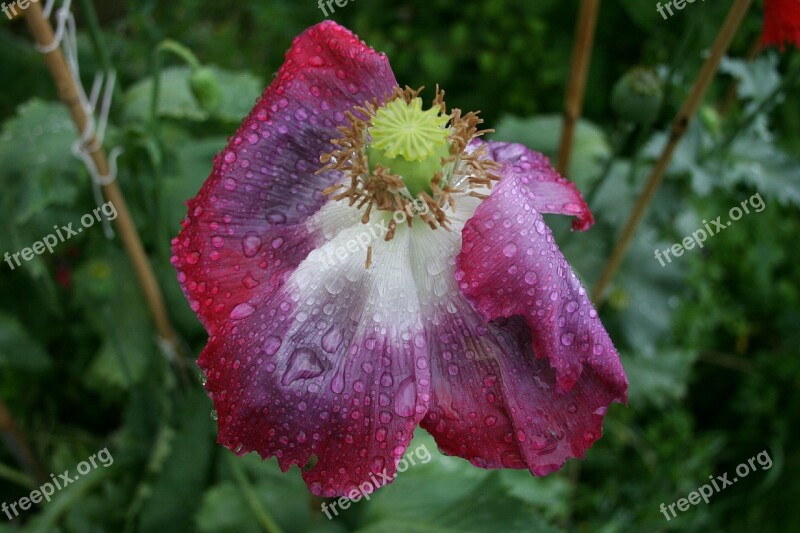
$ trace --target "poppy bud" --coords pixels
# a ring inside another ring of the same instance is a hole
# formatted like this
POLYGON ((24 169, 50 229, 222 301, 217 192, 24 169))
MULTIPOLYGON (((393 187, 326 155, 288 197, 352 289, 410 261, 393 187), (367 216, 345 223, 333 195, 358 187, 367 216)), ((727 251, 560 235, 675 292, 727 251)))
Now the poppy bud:
POLYGON ((220 86, 217 77, 211 69, 207 67, 200 67, 193 71, 190 78, 190 87, 193 95, 203 110, 208 111, 213 111, 221 104, 222 94, 220 86))
POLYGON ((662 83, 657 73, 651 69, 638 67, 629 71, 617 82, 612 90, 611 99, 612 108, 619 117, 625 120, 642 125, 650 124, 656 119, 663 100, 663 94, 662 83))

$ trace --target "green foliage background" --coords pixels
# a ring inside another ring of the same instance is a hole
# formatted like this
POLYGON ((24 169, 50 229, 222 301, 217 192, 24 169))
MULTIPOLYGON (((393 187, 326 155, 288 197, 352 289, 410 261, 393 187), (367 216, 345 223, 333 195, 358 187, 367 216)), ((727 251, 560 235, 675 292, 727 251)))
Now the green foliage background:
MULTIPOLYGON (((698 118, 692 125, 616 279, 603 318, 624 359, 631 385, 629 405, 610 408, 603 437, 582 462, 572 461, 562 472, 540 479, 518 471, 483 471, 438 453, 431 438, 420 431, 410 449, 424 443, 434 456, 430 463, 410 469, 393 484, 328 522, 295 470, 283 475, 272 461, 236 457, 216 444, 210 405, 193 366, 188 379, 162 355, 132 271, 118 242, 106 240, 98 227, 12 272, 4 263, 0 283, 0 391, 47 472, 61 473, 108 445, 116 462, 59 492, 53 501, 8 524, 0 514, 0 531, 160 531, 243 532, 264 530, 273 520, 282 531, 442 532, 447 531, 779 531, 800 529, 800 451, 797 446, 800 417, 800 249, 800 133, 798 84, 780 84, 800 68, 800 52, 766 51, 751 62, 743 61, 761 29, 761 5, 757 5, 742 28, 698 118), (767 205, 663 268, 653 255, 758 192, 767 205), (658 510, 766 449, 775 464, 768 470, 760 470, 668 522, 658 510), (730 112, 717 113, 735 79, 740 82, 730 112)), ((212 160, 280 65, 293 36, 324 18, 311 0, 277 0, 230 3, 204 1, 96 0, 100 30, 92 33, 85 0, 76 6, 84 84, 107 63, 119 74, 107 144, 124 146, 119 178, 177 324, 192 353, 198 354, 207 337, 181 294, 169 262, 169 239, 177 233, 185 200, 194 195, 209 172, 212 160), (221 80, 221 105, 210 113, 189 91, 190 68, 175 55, 161 55, 158 133, 149 118, 156 48, 166 38, 184 44, 221 80)), ((577 2, 493 0, 352 0, 332 16, 388 54, 400 83, 445 87, 450 107, 481 110, 496 139, 520 141, 553 157, 557 147, 577 2)), ((727 2, 695 3, 665 22, 648 1, 603 2, 582 121, 570 175, 589 198, 598 223, 588 233, 569 233, 567 220, 549 218, 562 249, 589 286, 593 284, 666 136, 669 125, 725 15, 727 2), (665 103, 653 128, 634 132, 614 116, 609 100, 615 81, 634 65, 656 68, 665 82, 665 103)), ((0 25, 0 122, 0 252, 19 250, 94 207, 88 175, 69 150, 76 135, 21 21, 0 25)), ((0 501, 13 502, 37 485, 6 446, 0 449, 0 501)))

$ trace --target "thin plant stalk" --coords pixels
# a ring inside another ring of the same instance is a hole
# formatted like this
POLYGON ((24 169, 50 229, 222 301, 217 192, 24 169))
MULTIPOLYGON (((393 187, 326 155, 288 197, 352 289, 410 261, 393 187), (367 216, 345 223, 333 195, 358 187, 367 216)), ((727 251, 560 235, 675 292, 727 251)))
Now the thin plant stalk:
POLYGON ((252 485, 248 479, 240 463, 238 458, 228 453, 228 460, 235 479, 247 504, 263 531, 270 533, 282 533, 281 528, 261 503, 252 485))
POLYGON ((606 290, 617 271, 634 235, 664 176, 677 146, 688 128, 688 124, 695 114, 718 70, 721 61, 752 4, 752 0, 735 0, 717 36, 709 54, 690 92, 685 100, 674 121, 669 139, 651 173, 641 194, 634 207, 594 289, 593 296, 597 306, 601 305, 606 290))
POLYGON ((783 93, 788 93, 800 79, 800 60, 794 63, 790 68, 781 81, 758 105, 739 120, 735 128, 730 131, 723 139, 702 161, 709 158, 714 155, 727 151, 742 132, 749 128, 760 114, 765 113, 769 113, 779 102, 778 97, 783 93))
POLYGON ((29 477, 39 483, 43 483, 48 479, 36 458, 28 441, 24 434, 17 424, 11 412, 4 402, 0 399, 0 435, 6 442, 10 450, 20 464, 25 470, 29 477))
POLYGON ((564 117, 558 159, 558 169, 562 174, 566 175, 569 169, 574 133, 577 122, 581 115, 584 98, 599 9, 600 0, 581 0, 576 27, 576 33, 573 47, 569 82, 565 100, 564 117))
MULTIPOLYGON (((740 82, 737 78, 731 84, 722 102, 718 108, 718 111, 721 116, 725 116, 732 108, 735 103, 737 98, 740 82)), ((746 56, 746 60, 750 62, 754 60, 762 49, 760 34, 752 45, 746 56)))

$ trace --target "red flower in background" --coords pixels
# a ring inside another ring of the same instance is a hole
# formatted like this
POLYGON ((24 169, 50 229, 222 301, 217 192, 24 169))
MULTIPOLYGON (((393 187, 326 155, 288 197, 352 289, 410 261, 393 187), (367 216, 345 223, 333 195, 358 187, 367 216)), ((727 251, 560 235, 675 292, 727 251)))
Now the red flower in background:
POLYGON ((627 381, 616 351, 582 285, 559 250, 540 213, 572 214, 576 230, 589 228, 593 217, 574 185, 554 172, 545 157, 517 144, 481 141, 476 115, 447 109, 438 90, 432 108, 424 111, 416 91, 400 90, 387 60, 338 24, 324 21, 296 38, 280 71, 215 162, 211 174, 190 206, 181 234, 173 240, 173 262, 185 294, 211 336, 198 361, 218 415, 219 442, 240 454, 256 451, 264 458, 276 456, 282 469, 309 464, 302 474, 314 495, 343 495, 381 472, 391 479, 418 424, 431 433, 442 451, 486 468, 526 468, 539 476, 558 470, 568 458, 579 457, 599 438, 608 404, 626 399, 627 381), (384 227, 379 236, 366 228, 384 227))
POLYGON ((800 0, 765 0, 764 13, 764 26, 761 40, 762 46, 777 46, 783 50, 786 43, 793 44, 800 49, 800 0))

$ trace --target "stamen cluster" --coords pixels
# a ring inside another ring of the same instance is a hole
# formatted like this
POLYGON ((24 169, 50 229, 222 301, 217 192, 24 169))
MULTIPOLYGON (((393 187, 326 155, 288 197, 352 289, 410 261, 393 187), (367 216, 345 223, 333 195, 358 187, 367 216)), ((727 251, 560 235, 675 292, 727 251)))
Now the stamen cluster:
MULTIPOLYGON (((448 115, 443 91, 437 86, 431 109, 422 112, 419 95, 423 89, 397 88, 382 105, 376 98, 346 113, 349 124, 338 128, 342 136, 331 141, 337 148, 319 159, 324 165, 318 172, 337 170, 349 177, 349 181, 326 189, 324 194, 334 194, 333 200, 348 199, 351 206, 364 210, 362 222, 368 224, 372 210, 406 213, 409 227, 417 216, 432 229, 450 227, 446 211, 455 209, 455 195, 466 194, 480 198, 487 196, 473 189, 491 189, 491 183, 499 179, 492 171, 499 165, 487 157, 483 147, 467 152, 467 147, 472 140, 493 130, 479 130, 477 126, 483 122, 475 111, 462 115, 461 109, 453 109, 448 115), (430 159, 443 145, 446 149, 429 177, 430 159), (427 120, 415 131, 410 116, 414 112, 425 115, 427 120), (417 184, 411 173, 422 170, 425 183, 417 184), (429 208, 422 213, 414 207, 420 200, 429 208), (385 117, 390 106, 397 113, 390 118, 385 117), (406 176, 390 168, 410 169, 406 176), (409 129, 392 129, 388 126, 403 127, 405 123, 409 129), (409 109, 397 105, 401 100, 409 109), (437 128, 442 128, 443 134, 439 135, 437 128)), ((397 223, 392 219, 385 240, 392 240, 397 223)))

